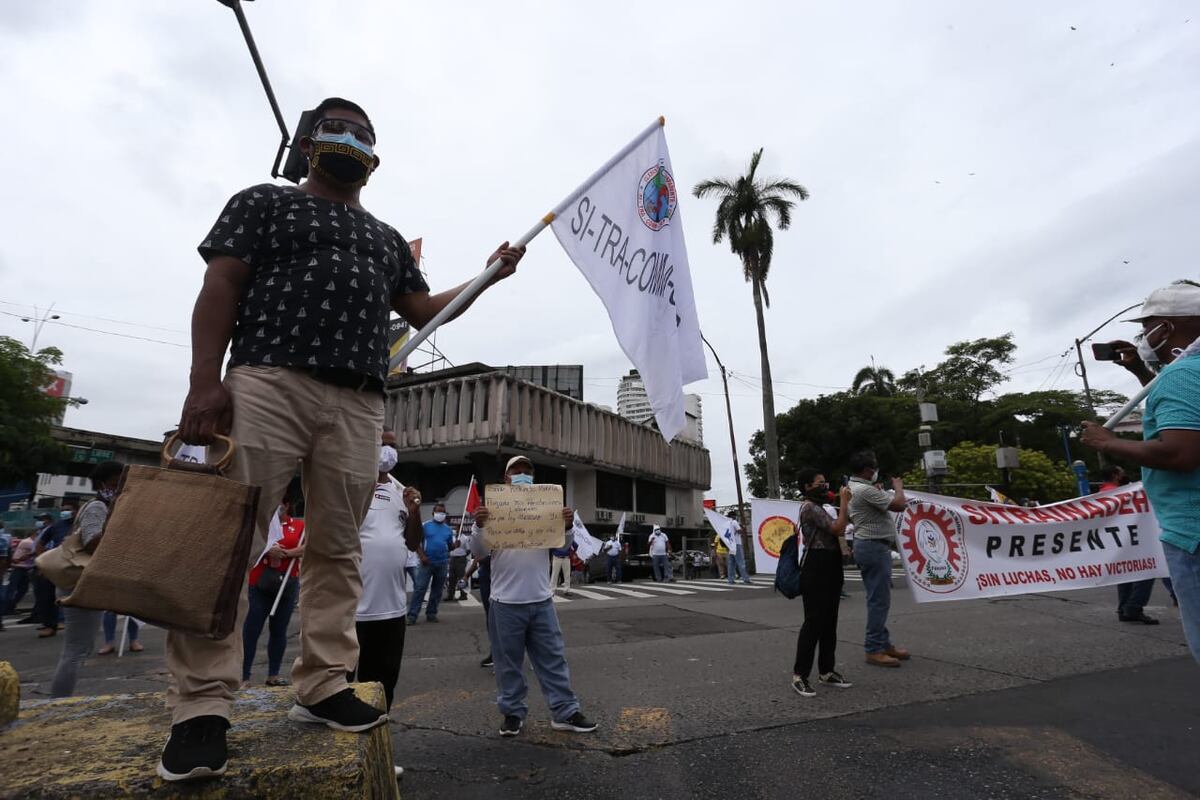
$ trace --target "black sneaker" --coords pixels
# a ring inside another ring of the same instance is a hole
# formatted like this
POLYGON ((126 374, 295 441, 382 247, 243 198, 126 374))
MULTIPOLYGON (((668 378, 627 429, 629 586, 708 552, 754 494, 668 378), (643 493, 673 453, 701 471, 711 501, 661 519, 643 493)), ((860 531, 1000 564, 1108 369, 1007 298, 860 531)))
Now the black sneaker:
POLYGON ((480 665, 481 668, 490 668, 494 666, 493 656, 489 653, 485 658, 481 660, 480 665))
POLYGON ((170 736, 163 750, 156 772, 163 780, 173 782, 220 776, 226 772, 227 763, 226 730, 231 726, 226 718, 214 715, 208 715, 191 718, 172 726, 170 736))
POLYGON ((389 718, 388 713, 372 706, 359 699, 351 688, 347 688, 313 705, 294 704, 288 713, 289 719, 299 722, 324 724, 333 729, 351 732, 362 732, 387 723, 389 718))
POLYGON ((798 675, 794 675, 792 681, 792 687, 797 693, 804 697, 815 697, 816 693, 810 684, 807 678, 798 675))
POLYGON ((506 715, 499 730, 500 735, 504 737, 513 737, 518 735, 521 731, 523 727, 523 720, 519 717, 515 715, 506 715))
POLYGON ((597 724, 589 720, 579 711, 578 711, 569 718, 561 722, 555 721, 551 723, 552 729, 562 731, 585 732, 591 732, 597 729, 597 724))
POLYGON ((836 671, 818 675, 818 683, 829 685, 838 688, 851 688, 853 684, 847 681, 836 671))

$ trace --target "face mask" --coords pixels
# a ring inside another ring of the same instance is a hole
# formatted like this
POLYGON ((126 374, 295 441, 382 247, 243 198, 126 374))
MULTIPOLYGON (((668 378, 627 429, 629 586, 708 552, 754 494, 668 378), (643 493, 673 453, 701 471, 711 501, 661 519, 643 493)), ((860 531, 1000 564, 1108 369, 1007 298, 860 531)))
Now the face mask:
POLYGON ((877 482, 879 478, 879 470, 875 469, 872 474, 871 479, 870 477, 870 482, 873 483, 877 482))
POLYGON ((395 448, 390 445, 381 445, 378 467, 380 473, 389 473, 396 465, 398 461, 398 454, 395 448))
POLYGON ((60 519, 67 520, 71 519, 73 512, 69 510, 62 510, 60 513, 60 519))
MULTIPOLYGON (((1151 369, 1155 370, 1161 366, 1161 359, 1156 351, 1166 343, 1165 339, 1156 346, 1152 346, 1149 341, 1151 335, 1160 330, 1167 323, 1161 323, 1148 331, 1138 336, 1136 340, 1136 349, 1138 357, 1151 369)), ((1182 351, 1172 353, 1177 357, 1182 351)))
POLYGON ((435 512, 433 515, 433 520, 440 523, 445 521, 446 517, 447 516, 445 512, 435 512))
POLYGON ((97 491, 98 496, 104 503, 111 503, 115 495, 115 490, 108 488, 102 488, 97 491))
POLYGON ((517 474, 511 476, 510 483, 513 485, 533 485, 534 482, 532 474, 517 474))
POLYGON ((374 167, 373 147, 362 142, 349 131, 338 134, 319 133, 312 138, 312 153, 310 157, 310 165, 313 169, 346 185, 364 185, 374 167))
POLYGON ((45 521, 38 520, 35 524, 35 529, 40 531, 45 525, 45 521))
POLYGON ((828 484, 818 484, 807 490, 807 495, 812 499, 820 501, 823 501, 828 498, 829 492, 828 484))

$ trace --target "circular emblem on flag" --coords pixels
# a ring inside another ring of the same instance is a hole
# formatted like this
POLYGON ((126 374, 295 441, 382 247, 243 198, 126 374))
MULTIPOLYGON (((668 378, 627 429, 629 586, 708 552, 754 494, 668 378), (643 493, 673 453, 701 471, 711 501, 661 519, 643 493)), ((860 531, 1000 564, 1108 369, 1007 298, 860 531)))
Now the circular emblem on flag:
POLYGON ((928 591, 938 593, 950 593, 961 587, 966 580, 968 567, 963 524, 957 512, 932 503, 918 502, 910 504, 900 517, 897 526, 902 554, 910 566, 909 573, 916 584, 928 591))
POLYGON ((775 558, 779 557, 784 541, 795 532, 795 524, 785 516, 772 516, 765 519, 760 525, 757 533, 760 544, 765 552, 775 558))
POLYGON ((637 199, 637 205, 639 216, 647 227, 654 231, 659 231, 669 223, 675 212, 677 204, 677 194, 673 178, 663 165, 659 164, 645 171, 639 183, 637 199))

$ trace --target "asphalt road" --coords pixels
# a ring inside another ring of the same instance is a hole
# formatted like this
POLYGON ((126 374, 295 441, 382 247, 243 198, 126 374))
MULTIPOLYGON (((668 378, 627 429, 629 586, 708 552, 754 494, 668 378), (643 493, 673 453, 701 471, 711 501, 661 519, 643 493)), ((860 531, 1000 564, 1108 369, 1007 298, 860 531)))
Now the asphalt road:
MULTIPOLYGON (((593 585, 558 606, 576 693, 601 727, 593 735, 551 732, 547 711, 531 675, 530 722, 521 738, 500 740, 491 671, 477 666, 487 646, 479 603, 443 605, 440 623, 411 627, 392 722, 396 761, 406 767, 404 798, 824 798, 1176 798, 1200 796, 1200 694, 1195 691, 1200 668, 1188 657, 1177 614, 1160 586, 1148 611, 1164 622, 1154 627, 1117 623, 1114 588, 996 600, 915 605, 898 577, 890 626, 895 642, 912 650, 914 658, 897 671, 869 667, 862 662, 863 599, 861 585, 851 580, 842 606, 838 664, 854 687, 801 698, 788 683, 802 608, 765 588, 729 587, 723 583, 623 584, 624 593, 593 585)), ((93 659, 80 682, 80 694, 156 690, 165 685, 160 631, 150 630, 144 654, 93 659)), ((13 661, 31 699, 51 673, 60 643, 35 638, 32 628, 14 628, 0 635, 0 657, 13 661)))

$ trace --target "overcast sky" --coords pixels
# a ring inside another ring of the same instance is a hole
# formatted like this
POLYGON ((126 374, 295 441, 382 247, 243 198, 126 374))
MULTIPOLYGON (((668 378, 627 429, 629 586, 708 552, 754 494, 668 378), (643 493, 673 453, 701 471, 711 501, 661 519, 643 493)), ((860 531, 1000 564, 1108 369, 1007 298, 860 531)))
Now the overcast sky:
MULTIPOLYGON (((1187 2, 686 3, 529 3, 342 3, 260 0, 244 6, 289 125, 326 95, 343 95, 364 105, 377 126, 382 165, 364 194, 364 205, 409 238, 422 237, 430 284, 439 290, 469 279, 500 240, 515 238, 654 117, 664 113, 678 186, 743 171, 753 149, 765 147, 762 171, 801 181, 813 195, 776 239, 767 324, 780 413, 800 398, 846 386, 871 356, 896 372, 936 362, 951 341, 1015 332, 1019 366, 1006 389, 1077 388, 1080 382, 1058 359, 1075 338, 1170 279, 1196 276, 1200 231, 1200 17, 1187 2)), ((62 323, 177 343, 161 344, 48 324, 38 344, 61 347, 85 407, 68 411, 69 426, 156 439, 176 422, 188 382, 187 323, 204 268, 195 248, 230 194, 267 180, 279 137, 232 12, 214 0, 155 2, 0 3, 0 83, 5 89, 8 189, 0 200, 0 333, 29 341, 33 328, 13 316, 55 302, 62 323)), ((628 368, 600 302, 548 232, 534 242, 517 276, 491 291, 466 316, 439 332, 438 345, 454 363, 584 363, 587 400, 614 406, 616 381, 628 368)), ((701 325, 735 376, 731 389, 740 458, 762 418, 752 294, 729 250, 709 240, 714 203, 680 195, 701 325)), ((702 394, 715 497, 723 504, 735 497, 719 377, 688 387, 702 394)), ((1094 366, 1093 385, 1131 392, 1135 383, 1107 364, 1094 366)))

